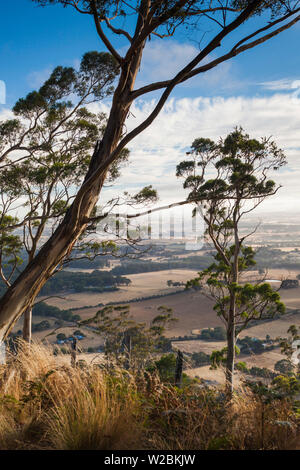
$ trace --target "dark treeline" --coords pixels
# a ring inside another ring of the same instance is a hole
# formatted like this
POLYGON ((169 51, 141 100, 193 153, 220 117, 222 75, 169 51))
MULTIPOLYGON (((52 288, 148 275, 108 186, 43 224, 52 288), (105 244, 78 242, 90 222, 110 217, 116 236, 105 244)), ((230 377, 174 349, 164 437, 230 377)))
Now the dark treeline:
POLYGON ((284 252, 279 249, 268 247, 260 247, 257 251, 255 258, 256 262, 254 269, 260 268, 265 269, 295 269, 300 271, 300 253, 297 249, 293 251, 289 252, 284 252))
MULTIPOLYGON (((211 264, 213 252, 207 252, 207 254, 190 256, 183 258, 173 257, 168 260, 157 261, 143 260, 139 259, 132 261, 123 261, 120 266, 115 267, 110 271, 116 275, 121 275, 134 274, 146 272, 157 271, 172 269, 189 269, 202 270, 206 268, 211 264)), ((289 269, 295 269, 300 271, 300 252, 298 253, 296 249, 292 252, 284 252, 279 249, 268 247, 260 247, 257 251, 255 258, 257 264, 251 269, 255 270, 260 269, 280 269, 284 268, 289 269)))
MULTIPOLYGON (((41 295, 49 295, 58 294, 64 292, 76 292, 91 291, 102 292, 117 289, 119 285, 128 285, 130 280, 122 276, 126 275, 150 272, 155 272, 172 269, 193 269, 199 271, 208 267, 212 260, 212 252, 208 252, 202 255, 197 255, 180 258, 169 253, 170 259, 166 259, 159 261, 152 261, 144 259, 122 260, 120 265, 115 267, 110 271, 101 271, 97 270, 109 265, 109 261, 113 258, 109 256, 100 257, 93 260, 84 259, 72 262, 69 267, 80 269, 95 269, 92 273, 65 271, 61 271, 47 281, 41 292, 41 295)), ((300 270, 300 253, 296 250, 287 253, 275 248, 267 247, 262 247, 257 250, 256 258, 256 264, 252 269, 280 269, 280 268, 300 270)), ((0 295, 4 294, 7 288, 3 281, 0 284, 0 295)), ((165 254, 164 250, 157 250, 165 254)))
POLYGON ((96 257, 96 258, 92 260, 87 258, 79 259, 75 259, 67 264, 67 268, 84 269, 100 269, 105 267, 109 267, 109 265, 108 256, 102 256, 100 257, 96 257))
POLYGON ((38 302, 33 308, 33 317, 39 316, 44 317, 53 317, 61 321, 57 323, 59 324, 64 321, 70 322, 70 321, 74 322, 82 320, 81 319, 81 317, 77 314, 73 314, 72 310, 62 310, 55 306, 53 306, 49 305, 44 302, 38 302))
POLYGON ((102 292, 110 290, 116 290, 118 285, 128 285, 131 281, 124 277, 110 273, 112 272, 95 270, 91 273, 62 271, 58 273, 50 279, 47 282, 41 291, 41 295, 50 295, 65 292, 78 292, 89 291, 102 292))
POLYGON ((158 261, 140 260, 128 261, 124 262, 119 266, 114 267, 110 272, 116 275, 121 275, 132 274, 157 271, 173 269, 205 269, 212 261, 212 257, 209 255, 205 255, 201 256, 192 256, 185 258, 180 258, 172 259, 165 261, 158 261))

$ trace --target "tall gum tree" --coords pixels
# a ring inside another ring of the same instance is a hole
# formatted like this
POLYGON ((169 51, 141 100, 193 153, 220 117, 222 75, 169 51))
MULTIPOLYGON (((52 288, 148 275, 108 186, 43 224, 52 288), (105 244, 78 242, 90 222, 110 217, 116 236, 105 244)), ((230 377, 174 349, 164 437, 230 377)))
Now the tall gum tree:
POLYGON ((225 326, 227 337, 226 359, 226 383, 228 396, 232 397, 233 387, 233 378, 237 337, 249 324, 252 320, 271 318, 276 314, 284 313, 285 309, 278 292, 274 291, 269 283, 258 280, 252 285, 244 274, 255 266, 255 251, 245 243, 256 230, 245 231, 240 229, 243 218, 253 211, 267 198, 275 194, 280 187, 269 177, 287 163, 284 154, 270 139, 264 138, 260 140, 252 139, 241 129, 237 128, 225 138, 216 143, 209 139, 199 138, 193 142, 188 160, 181 162, 177 167, 177 177, 185 177, 184 188, 191 190, 188 199, 202 204, 202 215, 207 227, 206 234, 214 249, 214 262, 206 269, 199 273, 198 277, 188 282, 186 287, 201 286, 203 294, 215 301, 214 310, 225 326))
POLYGON ((6 337, 16 321, 31 304, 48 278, 71 250, 88 225, 90 216, 97 202, 109 168, 118 157, 127 144, 152 124, 164 106, 175 87, 193 77, 203 73, 234 57, 267 41, 295 25, 300 19, 300 2, 289 0, 221 0, 215 1, 197 0, 137 0, 133 2, 122 0, 32 0, 38 4, 44 6, 56 4, 72 8, 79 14, 88 15, 94 23, 98 35, 102 43, 117 62, 120 68, 118 82, 113 95, 107 125, 101 140, 95 147, 86 176, 63 220, 52 235, 0 300, 0 340, 6 337), (195 37, 198 30, 202 38, 201 42, 202 48, 176 75, 167 80, 154 82, 137 89, 135 87, 136 79, 140 69, 142 57, 147 43, 154 35, 162 39, 174 36, 180 28, 192 30, 195 37), (127 134, 124 125, 132 104, 137 99, 154 91, 161 91, 161 95, 146 119, 127 134), (113 41, 121 37, 129 42, 125 54, 121 56, 113 41), (124 28, 123 24, 128 18, 128 27, 124 28), (208 32, 203 38, 203 30, 208 32))

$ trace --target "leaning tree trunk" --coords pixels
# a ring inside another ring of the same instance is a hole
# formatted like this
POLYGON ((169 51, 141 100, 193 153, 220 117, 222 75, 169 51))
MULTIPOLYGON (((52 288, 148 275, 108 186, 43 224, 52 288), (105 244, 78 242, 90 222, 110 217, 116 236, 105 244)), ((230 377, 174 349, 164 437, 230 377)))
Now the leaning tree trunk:
MULTIPOLYGON (((32 260, 10 288, 6 292, 0 301, 0 340, 5 339, 15 323, 20 317, 32 304, 34 300, 47 280, 53 273, 56 267, 64 257, 72 248, 74 244, 84 230, 85 225, 80 219, 71 227, 69 222, 71 217, 72 212, 70 209, 63 221, 55 232, 41 249, 37 256, 32 260)), ((89 216, 97 200, 97 189, 92 187, 86 197, 83 209, 83 214, 89 216)))
MULTIPOLYGON (((105 177, 105 173, 100 175, 96 182, 87 188, 84 194, 80 196, 80 213, 78 210, 78 201, 77 196, 64 219, 54 233, 44 245, 36 256, 27 266, 11 287, 7 290, 4 296, 0 300, 0 341, 6 338, 15 323, 25 311, 29 308, 47 280, 53 273, 57 266, 72 249, 74 244, 84 231, 87 225, 86 220, 90 215, 97 202, 105 177)), ((100 150, 102 161, 113 151, 116 146, 117 142, 115 141, 107 153, 100 150)), ((99 149, 92 160, 98 157, 99 149)))
POLYGON ((122 136, 124 126, 132 101, 131 93, 133 89, 137 73, 140 65, 144 43, 141 43, 137 53, 124 64, 122 70, 118 86, 115 92, 109 117, 102 141, 96 146, 87 175, 72 204, 68 210, 63 220, 52 235, 0 300, 0 342, 7 337, 13 326, 20 317, 33 303, 43 286, 66 255, 70 253, 78 238, 82 235, 88 224, 88 219, 98 201, 99 195, 103 186, 109 165, 117 159, 122 149, 116 150, 122 136))

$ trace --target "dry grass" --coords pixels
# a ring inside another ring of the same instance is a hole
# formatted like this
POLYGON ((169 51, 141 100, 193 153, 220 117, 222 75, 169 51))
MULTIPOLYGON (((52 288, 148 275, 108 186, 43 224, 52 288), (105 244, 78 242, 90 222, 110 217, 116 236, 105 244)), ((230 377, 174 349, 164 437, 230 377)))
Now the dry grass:
POLYGON ((151 429, 150 441, 154 449, 179 450, 257 450, 295 449, 300 444, 299 425, 288 401, 275 402, 269 405, 264 405, 247 390, 242 391, 234 397, 233 402, 229 404, 225 401, 224 397, 214 390, 206 388, 196 394, 193 390, 188 391, 183 395, 178 394, 175 390, 161 395, 152 411, 149 421, 151 429))
POLYGON ((131 375, 126 372, 115 369, 109 374, 103 371, 97 366, 82 369, 60 364, 48 348, 33 343, 28 351, 28 346, 22 343, 17 358, 11 358, 8 365, 3 369, 0 384, 0 449, 31 448, 47 448, 72 450, 93 449, 129 449, 138 441, 141 427, 135 416, 141 416, 135 383, 131 375))
POLYGON ((289 400, 277 401, 263 407, 261 402, 247 390, 241 390, 229 406, 220 391, 194 384, 179 390, 173 386, 161 383, 157 375, 141 372, 135 375, 115 367, 105 370, 96 365, 74 368, 57 360, 45 346, 34 344, 29 348, 21 343, 19 354, 0 369, 0 449, 65 449, 72 450, 95 449, 99 450, 130 449, 188 449, 279 449, 296 448, 299 441, 299 423, 289 400))
POLYGON ((67 376, 64 385, 70 395, 61 395, 61 385, 53 392, 56 398, 53 409, 48 415, 47 423, 49 427, 48 432, 50 440, 55 449, 81 450, 90 449, 124 449, 132 448, 139 436, 139 423, 135 420, 134 416, 138 411, 135 386, 129 374, 126 378, 120 374, 111 381, 100 371, 96 369, 82 374, 74 373, 67 376))

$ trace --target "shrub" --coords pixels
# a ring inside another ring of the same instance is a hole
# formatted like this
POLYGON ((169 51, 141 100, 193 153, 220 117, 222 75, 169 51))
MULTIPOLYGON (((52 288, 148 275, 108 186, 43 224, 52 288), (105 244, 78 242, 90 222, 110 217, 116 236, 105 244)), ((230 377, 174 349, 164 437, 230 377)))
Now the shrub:
POLYGON ((64 333, 61 333, 57 334, 56 338, 58 341, 62 341, 66 340, 66 335, 64 333))
POLYGON ((209 355, 204 353, 205 352, 197 352, 192 354, 191 358, 194 366, 197 367, 204 365, 206 365, 210 363, 210 357, 209 355))
POLYGON ((235 368, 240 371, 243 372, 247 372, 248 370, 247 366, 245 362, 239 362, 235 364, 235 368))
POLYGON ((274 369, 277 371, 287 375, 293 372, 294 368, 293 364, 287 359, 283 359, 275 363, 274 369))

